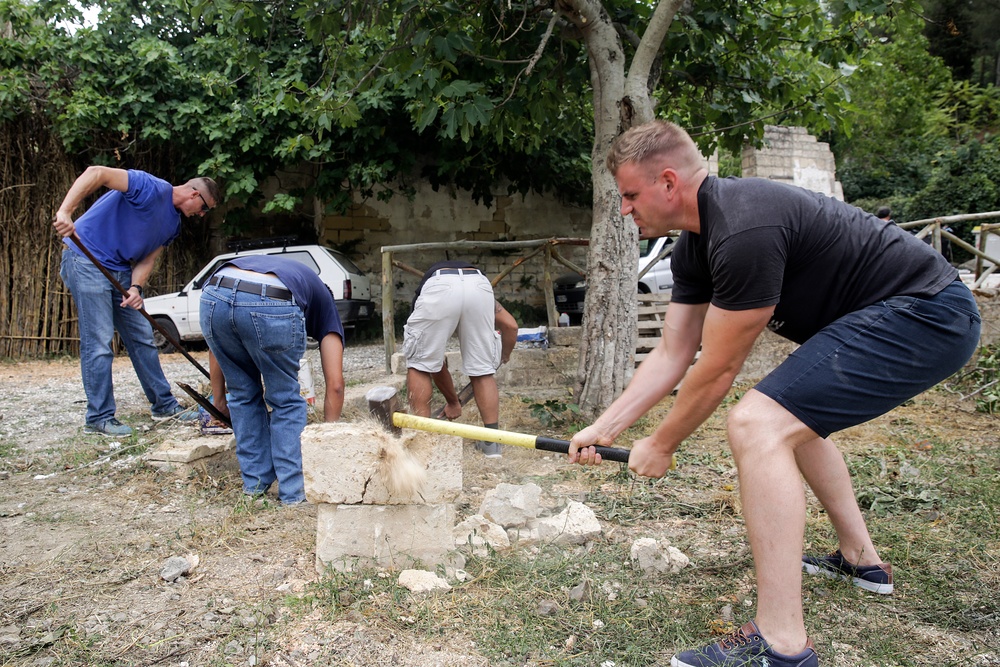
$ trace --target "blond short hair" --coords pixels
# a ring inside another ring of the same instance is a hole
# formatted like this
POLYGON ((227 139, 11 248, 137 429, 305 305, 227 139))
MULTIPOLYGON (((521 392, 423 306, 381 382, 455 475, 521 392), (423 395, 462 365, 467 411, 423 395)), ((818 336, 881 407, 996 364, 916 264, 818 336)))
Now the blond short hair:
POLYGON ((683 171, 694 170, 701 167, 703 159, 695 143, 684 129, 673 123, 661 120, 654 120, 631 128, 616 138, 608 152, 606 164, 610 172, 615 175, 621 166, 628 163, 639 164, 656 159, 670 159, 673 168, 683 171))

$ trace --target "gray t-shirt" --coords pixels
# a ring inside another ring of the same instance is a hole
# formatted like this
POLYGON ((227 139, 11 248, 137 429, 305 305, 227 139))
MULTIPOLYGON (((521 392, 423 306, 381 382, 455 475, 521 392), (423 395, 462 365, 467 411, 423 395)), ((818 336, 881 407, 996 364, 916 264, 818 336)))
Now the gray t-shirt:
POLYGON ((933 296, 957 278, 957 270, 938 252, 909 233, 844 202, 805 189, 758 178, 707 178, 698 193, 701 234, 683 232, 672 254, 671 266, 674 280, 671 301, 688 304, 710 303, 725 310, 742 310, 777 305, 769 329, 784 337, 800 344, 838 318, 892 296, 933 296))

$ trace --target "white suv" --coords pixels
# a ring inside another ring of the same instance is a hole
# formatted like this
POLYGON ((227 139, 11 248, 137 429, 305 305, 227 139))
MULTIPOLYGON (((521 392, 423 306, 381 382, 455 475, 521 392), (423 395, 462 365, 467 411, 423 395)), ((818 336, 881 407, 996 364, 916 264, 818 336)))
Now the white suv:
MULTIPOLYGON (((374 304, 370 299, 370 282, 357 266, 341 253, 316 245, 261 247, 252 247, 217 256, 199 272, 180 292, 147 298, 144 302, 145 310, 169 333, 178 341, 203 340, 199 317, 200 301, 203 283, 224 263, 234 257, 252 255, 277 255, 298 261, 314 270, 330 288, 335 298, 339 313, 346 330, 372 318, 374 314, 374 304)), ((172 351, 172 346, 160 332, 154 329, 154 340, 161 351, 172 351)))

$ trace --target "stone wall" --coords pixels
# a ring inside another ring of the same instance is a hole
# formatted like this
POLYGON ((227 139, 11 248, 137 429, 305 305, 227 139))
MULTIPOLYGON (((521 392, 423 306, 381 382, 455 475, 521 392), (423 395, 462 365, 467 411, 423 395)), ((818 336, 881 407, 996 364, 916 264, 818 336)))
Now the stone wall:
POLYGON ((843 200, 843 190, 835 175, 836 168, 835 159, 828 145, 809 135, 805 128, 795 127, 766 126, 764 139, 765 147, 760 149, 749 146, 744 149, 741 162, 742 175, 746 177, 754 176, 784 182, 828 195, 843 200))
MULTIPOLYGON (((528 240, 553 237, 590 238, 591 209, 558 202, 554 197, 530 193, 526 195, 496 196, 490 206, 474 202, 468 192, 443 188, 435 190, 425 183, 418 186, 413 198, 398 195, 385 202, 373 198, 359 203, 345 215, 324 217, 322 241, 335 244, 354 243, 357 249, 349 254, 372 280, 373 296, 377 303, 380 295, 381 246, 431 242, 528 240)), ((476 264, 492 278, 531 250, 516 250, 508 252, 478 252, 465 255, 442 251, 397 253, 395 259, 421 271, 442 259, 462 259, 476 264)), ((541 289, 543 269, 542 255, 538 255, 519 266, 497 286, 498 297, 540 306, 544 303, 541 289)), ((395 268, 393 276, 397 301, 411 301, 419 277, 395 268)), ((584 246, 559 246, 559 253, 579 266, 585 267, 588 247, 584 246)), ((552 268, 553 277, 569 272, 561 264, 552 268)))

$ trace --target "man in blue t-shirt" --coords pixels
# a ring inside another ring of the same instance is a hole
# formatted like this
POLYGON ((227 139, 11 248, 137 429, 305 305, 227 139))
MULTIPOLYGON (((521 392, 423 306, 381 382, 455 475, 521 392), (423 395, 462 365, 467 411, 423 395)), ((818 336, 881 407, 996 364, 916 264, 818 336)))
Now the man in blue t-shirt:
POLYGON ((176 187, 143 171, 91 166, 78 177, 66 195, 53 221, 53 226, 65 239, 60 275, 72 294, 78 311, 82 378, 88 402, 85 420, 85 432, 125 438, 133 429, 117 420, 112 378, 112 341, 116 329, 124 344, 156 421, 176 416, 196 418, 196 414, 187 412, 178 404, 162 371, 149 322, 138 312, 143 306, 143 289, 161 252, 179 233, 181 216, 203 216, 220 202, 221 193, 213 179, 200 177, 176 187), (83 244, 129 293, 124 297, 69 238, 75 232, 83 244), (72 216, 83 200, 103 187, 109 189, 75 223, 72 216))
POLYGON ((756 339, 766 328, 801 345, 730 410, 727 422, 729 443, 738 471, 743 514, 757 576, 756 618, 720 642, 673 656, 671 667, 818 666, 818 658, 806 634, 801 599, 801 572, 840 578, 876 594, 893 592, 892 566, 880 560, 856 500, 848 469, 829 435, 880 416, 959 370, 978 346, 981 321, 973 295, 942 256, 900 228, 834 198, 765 179, 710 177, 697 147, 686 132, 672 123, 656 121, 628 130, 613 143, 606 161, 622 196, 621 215, 630 216, 644 238, 681 230, 671 261, 674 285, 660 344, 643 362, 621 396, 591 425, 574 436, 568 453, 571 462, 600 463, 592 445, 607 445, 683 381, 667 415, 651 435, 633 443, 628 467, 642 476, 663 477, 682 441, 710 416, 727 395, 756 339), (803 476, 826 510, 837 534, 840 549, 827 556, 802 556, 806 507, 803 476))
POLYGON ((231 417, 245 494, 261 495, 277 480, 279 501, 289 506, 305 501, 300 437, 307 421, 307 404, 300 392, 298 375, 308 336, 318 341, 325 385, 324 420, 330 422, 340 419, 344 398, 343 357, 344 331, 332 293, 311 267, 280 255, 252 255, 229 260, 206 281, 200 304, 200 323, 213 357, 210 361, 215 406, 231 417))

